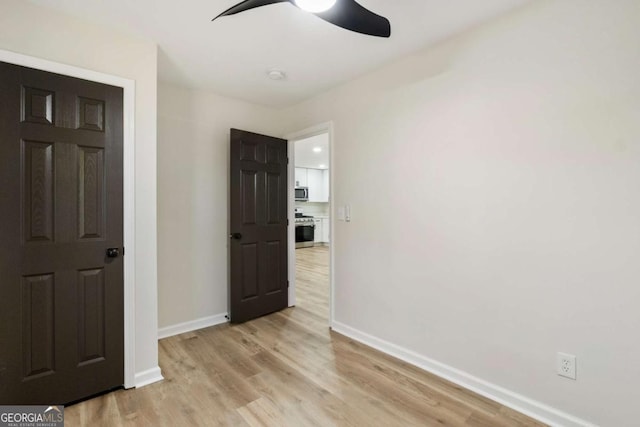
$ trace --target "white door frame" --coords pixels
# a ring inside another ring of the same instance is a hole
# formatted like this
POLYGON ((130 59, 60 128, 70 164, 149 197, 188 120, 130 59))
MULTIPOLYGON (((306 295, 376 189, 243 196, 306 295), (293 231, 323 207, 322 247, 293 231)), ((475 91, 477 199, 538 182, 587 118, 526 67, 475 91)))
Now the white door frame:
POLYGON ((126 257, 124 257, 124 383, 125 389, 135 387, 135 222, 135 137, 134 129, 135 107, 135 81, 86 69, 0 49, 0 61, 17 65, 119 87, 123 88, 123 172, 124 186, 123 190, 124 228, 124 245, 126 249, 126 257))
POLYGON ((295 244, 295 149, 294 147, 295 141, 327 133, 329 137, 329 181, 330 186, 329 193, 330 227, 329 247, 330 253, 330 270, 329 275, 330 287, 329 310, 329 327, 333 327, 334 319, 335 296, 334 257, 335 228, 334 201, 334 152, 333 148, 334 144, 334 135, 333 122, 327 122, 289 134, 284 138, 288 140, 288 153, 289 163, 288 167, 289 209, 288 216, 289 220, 288 235, 289 240, 288 245, 289 269, 288 273, 289 281, 289 306, 292 307, 296 305, 296 279, 295 275, 296 269, 295 244))

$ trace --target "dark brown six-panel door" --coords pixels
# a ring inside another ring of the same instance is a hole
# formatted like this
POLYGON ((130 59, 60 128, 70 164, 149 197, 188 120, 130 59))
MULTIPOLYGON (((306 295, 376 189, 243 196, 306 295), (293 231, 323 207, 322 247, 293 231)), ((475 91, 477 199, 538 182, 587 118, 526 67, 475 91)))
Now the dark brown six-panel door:
POLYGON ((123 385, 124 373, 123 257, 106 257, 107 248, 123 249, 122 165, 123 161, 123 90, 118 88, 0 62, 0 404, 65 404, 123 385))
POLYGON ((231 129, 230 214, 231 239, 230 258, 230 319, 232 323, 241 323, 286 308, 288 304, 287 197, 287 141, 280 139, 239 130, 231 129))

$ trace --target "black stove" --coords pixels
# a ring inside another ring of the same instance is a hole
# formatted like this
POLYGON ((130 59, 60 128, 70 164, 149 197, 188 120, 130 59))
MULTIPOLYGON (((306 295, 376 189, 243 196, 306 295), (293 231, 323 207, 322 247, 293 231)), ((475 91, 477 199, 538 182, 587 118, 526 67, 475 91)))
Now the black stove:
POLYGON ((300 224, 313 224, 314 220, 314 217, 309 215, 305 215, 301 213, 296 213, 295 216, 295 223, 299 225, 300 224))
POLYGON ((306 214, 296 212, 295 214, 296 248, 314 247, 315 230, 314 217, 306 214))

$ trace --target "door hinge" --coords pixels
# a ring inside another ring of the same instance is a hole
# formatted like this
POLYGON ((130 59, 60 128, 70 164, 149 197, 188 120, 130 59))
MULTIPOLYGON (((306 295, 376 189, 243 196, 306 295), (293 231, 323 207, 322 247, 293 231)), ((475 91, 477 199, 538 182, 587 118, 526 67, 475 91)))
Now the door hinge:
POLYGON ((287 156, 287 164, 289 164, 289 159, 287 156))
POLYGON ((123 247, 122 252, 122 256, 125 256, 125 247, 123 247))
POLYGON ((291 287, 290 286, 290 282, 288 280, 287 282, 287 288, 291 287))
POLYGON ((291 225, 290 224, 289 219, 287 219, 287 226, 291 225))

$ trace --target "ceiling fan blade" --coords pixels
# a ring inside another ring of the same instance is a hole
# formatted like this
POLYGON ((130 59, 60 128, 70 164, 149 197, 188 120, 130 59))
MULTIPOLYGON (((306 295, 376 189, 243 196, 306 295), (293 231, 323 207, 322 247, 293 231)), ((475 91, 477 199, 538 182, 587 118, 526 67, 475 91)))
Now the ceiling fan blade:
POLYGON ((245 0, 228 9, 217 16, 211 21, 213 21, 223 16, 233 15, 242 12, 259 7, 277 3, 290 2, 290 0, 245 0))
POLYGON ((391 34, 391 28, 389 20, 370 11, 359 4, 354 0, 338 0, 332 8, 325 12, 314 14, 317 16, 330 23, 346 29, 368 35, 388 38, 391 34))

